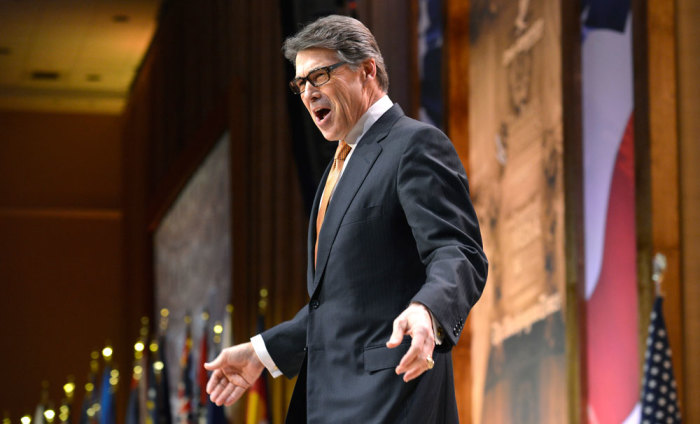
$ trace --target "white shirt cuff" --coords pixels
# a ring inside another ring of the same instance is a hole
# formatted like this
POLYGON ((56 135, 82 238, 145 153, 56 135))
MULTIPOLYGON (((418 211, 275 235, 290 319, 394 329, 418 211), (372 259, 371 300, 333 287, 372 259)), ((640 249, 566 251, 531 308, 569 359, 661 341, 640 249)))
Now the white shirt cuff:
POLYGON ((443 341, 444 335, 437 323, 437 321, 435 317, 432 312, 428 309, 428 311, 430 315, 434 333, 435 343, 437 345, 441 345, 443 341))
POLYGON ((274 379, 282 375, 283 375, 272 359, 266 347, 262 336, 259 334, 250 339, 256 354, 260 360, 272 376, 274 379))
POLYGON ((415 304, 423 306, 428 312, 430 316, 433 330, 434 339, 436 345, 441 345, 444 339, 444 334, 431 310, 426 306, 419 302, 414 301, 410 304, 415 304))

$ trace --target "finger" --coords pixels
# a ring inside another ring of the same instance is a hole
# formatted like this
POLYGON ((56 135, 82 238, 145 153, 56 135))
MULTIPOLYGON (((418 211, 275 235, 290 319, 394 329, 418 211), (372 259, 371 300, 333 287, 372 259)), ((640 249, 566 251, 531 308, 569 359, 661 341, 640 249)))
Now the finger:
POLYGON ((434 343, 430 342, 429 337, 426 337, 422 352, 412 363, 408 365, 403 378, 405 382, 407 382, 416 378, 423 374, 425 372, 431 369, 428 364, 427 358, 431 358, 434 350, 434 343))
POLYGON ((428 364, 427 359, 431 355, 421 355, 406 367, 403 377, 403 380, 406 382, 410 381, 418 377, 430 369, 428 364))
POLYGON ((225 385, 217 383, 213 389, 212 390, 209 396, 212 402, 216 403, 217 400, 224 389, 225 385))
POLYGON ((417 360, 412 365, 404 374, 403 377, 404 382, 408 382, 418 377, 428 370, 427 363, 424 359, 423 361, 417 360))
POLYGON ((406 319, 403 315, 401 315, 395 319, 393 323, 393 330, 391 336, 389 340, 386 344, 386 347, 393 348, 399 345, 403 338, 406 332, 408 323, 406 319))
POLYGON ((210 394, 212 393, 219 381, 221 377, 221 371, 217 369, 211 375, 207 383, 206 390, 207 393, 210 394))
POLYGON ((235 403, 236 402, 240 399, 247 389, 239 386, 236 386, 233 391, 231 395, 224 401, 224 405, 229 406, 235 403))
POLYGON ((221 395, 221 394, 230 383, 229 382, 226 378, 221 378, 215 384, 210 394, 210 398, 214 401, 214 399, 218 399, 221 395))
POLYGON ((223 351, 212 361, 204 364, 204 368, 208 370, 209 371, 213 371, 218 368, 220 368, 223 364, 224 359, 223 361, 224 352, 223 351))
POLYGON ((218 393, 215 400, 214 401, 217 405, 218 406, 222 406, 224 403, 229 397, 233 392, 236 387, 234 384, 230 383, 225 386, 222 391, 218 393))
POLYGON ((417 358, 422 355, 423 349, 425 345, 425 341, 426 335, 424 330, 414 332, 412 339, 411 344, 408 350, 401 360, 396 370, 397 374, 400 374, 406 371, 417 358))

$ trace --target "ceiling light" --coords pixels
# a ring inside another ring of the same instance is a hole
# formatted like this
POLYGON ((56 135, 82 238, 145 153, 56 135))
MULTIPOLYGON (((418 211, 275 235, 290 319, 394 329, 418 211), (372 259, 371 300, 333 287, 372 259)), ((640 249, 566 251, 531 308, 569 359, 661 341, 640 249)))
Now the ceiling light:
POLYGON ((36 80, 51 81, 55 81, 59 79, 61 74, 57 71, 32 71, 30 75, 31 75, 31 79, 36 80))
POLYGON ((117 14, 112 17, 112 21, 116 23, 125 23, 129 21, 130 19, 131 18, 127 15, 123 14, 117 14))

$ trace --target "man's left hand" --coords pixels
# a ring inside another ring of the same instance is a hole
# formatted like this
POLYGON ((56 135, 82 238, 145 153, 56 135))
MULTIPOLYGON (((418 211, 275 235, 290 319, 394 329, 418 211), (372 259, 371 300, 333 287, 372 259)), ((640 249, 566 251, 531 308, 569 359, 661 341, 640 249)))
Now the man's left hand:
POLYGON ((390 339, 386 344, 388 348, 394 348, 400 345, 405 335, 410 335, 412 339, 410 347, 399 363, 395 370, 397 374, 404 374, 403 379, 406 382, 416 378, 429 369, 428 362, 432 361, 432 355, 435 345, 435 337, 432 324, 431 316, 427 308, 423 305, 419 303, 412 303, 393 321, 393 331, 390 339))

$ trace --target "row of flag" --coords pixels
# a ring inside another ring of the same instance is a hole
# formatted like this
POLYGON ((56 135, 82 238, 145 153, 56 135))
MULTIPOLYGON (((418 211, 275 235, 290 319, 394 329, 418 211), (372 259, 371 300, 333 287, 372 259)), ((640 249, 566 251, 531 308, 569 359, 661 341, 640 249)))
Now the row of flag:
MULTIPOLYGON (((234 408, 217 406, 210 401, 206 392, 206 386, 210 373, 204 369, 204 363, 216 357, 223 348, 233 344, 232 327, 233 308, 228 305, 223 323, 217 322, 210 327, 208 313, 202 313, 203 327, 202 335, 196 348, 192 339, 191 317, 185 317, 186 327, 179 365, 179 380, 172 388, 169 379, 169 369, 174 365, 167 363, 165 351, 169 310, 162 310, 159 334, 149 339, 147 318, 143 318, 140 336, 134 346, 134 359, 128 391, 128 402, 122 418, 125 424, 228 424, 236 421, 234 408)), ((32 416, 26 415, 19 420, 23 424, 75 423, 84 424, 117 424, 117 405, 115 400, 120 380, 119 371, 112 361, 113 349, 108 345, 102 350, 103 368, 100 373, 100 354, 94 351, 91 356, 90 370, 83 400, 78 406, 74 400, 75 384, 71 381, 64 386, 65 397, 56 411, 48 397, 48 384, 44 383, 41 399, 32 416), (79 412, 73 409, 79 406, 79 412)), ((245 424, 268 424, 270 415, 268 410, 266 374, 263 374, 250 390, 246 405, 245 424)), ((258 321, 258 331, 264 330, 264 317, 260 315, 258 321)), ((2 424, 10 424, 10 418, 5 418, 2 424)))
MULTIPOLYGON (((172 411, 168 372, 169 366, 164 355, 168 310, 161 311, 161 333, 148 344, 148 319, 144 318, 140 337, 134 347, 134 364, 129 389, 128 405, 123 418, 126 424, 227 424, 235 422, 233 409, 216 406, 209 400, 205 389, 209 375, 203 364, 220 354, 222 347, 233 345, 232 326, 232 308, 229 304, 223 325, 218 322, 210 329, 207 314, 203 314, 204 329, 199 345, 198 359, 196 367, 193 360, 194 347, 191 329, 191 319, 186 318, 186 330, 180 362, 180 376, 177 386, 177 407, 172 411)), ((661 296, 657 295, 651 315, 646 348, 639 417, 640 423, 681 423, 678 393, 671 361, 671 351, 664 319, 661 296)), ((79 424, 116 424, 117 418, 115 398, 120 376, 112 361, 113 350, 110 346, 103 348, 104 369, 99 374, 99 352, 93 352, 91 356, 90 371, 83 401, 80 407, 79 424)), ((48 396, 48 385, 44 384, 41 399, 32 416, 26 415, 19 420, 23 424, 73 423, 74 383, 70 380, 64 387, 65 396, 57 411, 52 408, 48 396)), ((269 424, 270 416, 266 376, 264 373, 248 391, 245 418, 246 424, 269 424)), ((265 329, 263 313, 258 316, 258 333, 265 329)), ((10 418, 4 418, 2 424, 10 424, 10 418)), ((265 300, 261 300, 261 311, 264 311, 265 300)))

